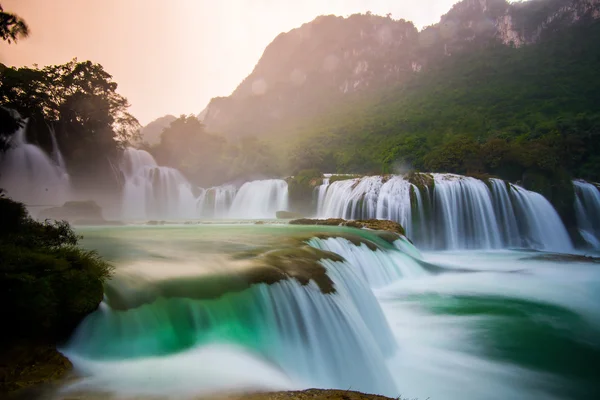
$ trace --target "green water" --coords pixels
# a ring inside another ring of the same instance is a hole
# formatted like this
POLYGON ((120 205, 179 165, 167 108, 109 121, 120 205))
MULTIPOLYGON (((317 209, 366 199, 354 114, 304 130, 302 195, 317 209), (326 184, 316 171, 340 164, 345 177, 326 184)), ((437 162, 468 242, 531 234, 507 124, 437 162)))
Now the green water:
POLYGON ((296 283, 256 286, 211 299, 201 299, 194 291, 202 291, 215 273, 235 277, 234 271, 262 251, 299 244, 313 235, 325 233, 344 235, 357 231, 345 228, 272 225, 229 224, 219 225, 105 227, 80 229, 85 247, 95 249, 116 265, 115 279, 106 286, 125 295, 125 300, 142 299, 126 310, 113 310, 107 305, 86 320, 69 348, 77 366, 115 392, 141 390, 140 379, 157 381, 151 389, 177 392, 182 386, 195 393, 207 388, 235 386, 234 382, 261 382, 261 387, 278 388, 338 387, 346 390, 348 386, 391 396, 439 399, 600 399, 600 270, 597 264, 559 259, 531 259, 532 253, 512 251, 424 253, 424 258, 405 267, 422 272, 398 277, 384 286, 371 291, 362 279, 390 264, 410 261, 394 255, 398 250, 367 230, 357 234, 379 247, 377 254, 365 246, 357 248, 346 242, 339 252, 348 262, 329 272, 340 290, 333 295, 323 295, 315 285, 303 287, 296 283), (233 345, 255 357, 251 368, 237 350, 219 350, 207 358, 215 345, 233 345), (388 329, 396 345, 384 345, 388 329), (379 313, 382 308, 386 321, 368 318, 379 313), (197 370, 198 365, 210 366, 212 372, 197 370), (281 372, 290 382, 277 378, 281 372), (230 360, 224 365, 218 360, 230 360))

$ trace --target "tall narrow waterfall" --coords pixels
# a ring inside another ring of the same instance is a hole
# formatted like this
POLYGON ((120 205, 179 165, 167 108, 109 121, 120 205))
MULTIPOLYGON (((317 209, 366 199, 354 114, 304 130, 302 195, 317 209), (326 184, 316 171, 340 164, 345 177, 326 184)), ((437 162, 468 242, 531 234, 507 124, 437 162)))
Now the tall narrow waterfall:
POLYGON ((474 178, 450 174, 430 174, 434 184, 419 188, 400 176, 385 177, 375 176, 337 181, 326 187, 324 196, 320 191, 317 215, 321 218, 333 217, 355 219, 373 218, 395 220, 406 228, 408 236, 421 248, 430 249, 491 249, 513 247, 521 247, 563 252, 573 251, 570 238, 559 216, 552 206, 543 196, 497 179, 490 179, 487 183, 474 178))
POLYGON ((28 143, 25 136, 26 125, 19 129, 14 135, 11 143, 12 147, 2 157, 0 161, 0 188, 6 190, 8 196, 16 200, 24 202, 27 206, 60 206, 70 197, 70 180, 59 148, 56 142, 53 131, 51 131, 53 148, 51 157, 36 145, 28 143))
POLYGON ((592 247, 596 249, 600 249, 600 192, 599 188, 592 184, 581 181, 573 181, 576 196, 575 203, 575 209, 578 227, 580 233, 586 242, 592 247))

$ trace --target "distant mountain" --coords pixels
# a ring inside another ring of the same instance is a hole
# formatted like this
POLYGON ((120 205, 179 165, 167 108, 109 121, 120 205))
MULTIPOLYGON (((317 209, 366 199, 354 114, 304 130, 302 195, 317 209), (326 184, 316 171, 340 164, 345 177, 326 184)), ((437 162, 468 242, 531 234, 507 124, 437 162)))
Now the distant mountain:
POLYGON ((280 34, 266 49, 253 71, 230 96, 213 99, 201 114, 203 121, 209 130, 232 136, 261 135, 304 123, 308 119, 325 114, 345 103, 360 100, 366 96, 411 82, 422 72, 437 66, 445 59, 497 45, 517 48, 544 40, 546 36, 581 21, 597 19, 600 15, 600 0, 533 0, 525 2, 511 3, 504 0, 465 0, 456 4, 439 22, 419 32, 411 22, 367 14, 359 14, 348 17, 322 16, 289 32, 280 34))
POLYGON ((167 115, 156 119, 145 126, 141 129, 141 133, 142 141, 147 143, 151 145, 156 144, 160 142, 160 137, 163 130, 168 127, 171 123, 177 119, 174 115, 167 115))

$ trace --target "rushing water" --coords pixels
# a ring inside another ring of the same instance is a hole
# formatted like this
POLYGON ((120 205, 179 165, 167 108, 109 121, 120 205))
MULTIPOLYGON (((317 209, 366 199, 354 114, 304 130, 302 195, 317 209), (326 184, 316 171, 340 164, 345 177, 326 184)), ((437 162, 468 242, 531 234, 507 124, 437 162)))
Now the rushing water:
POLYGON ((474 178, 451 174, 429 174, 433 180, 432 185, 419 188, 400 176, 387 177, 375 176, 338 181, 319 189, 319 201, 317 215, 321 218, 333 217, 355 219, 377 218, 397 221, 405 227, 409 236, 420 248, 453 250, 470 249, 526 248, 562 252, 573 252, 573 244, 561 219, 550 203, 541 195, 498 179, 490 179, 487 183, 474 178))
POLYGON ((121 168, 125 180, 122 201, 122 220, 185 220, 205 218, 244 218, 249 219, 274 218, 277 211, 286 210, 288 206, 288 194, 287 183, 280 179, 258 180, 244 183, 239 189, 233 185, 225 185, 206 189, 194 186, 176 169, 158 165, 152 156, 146 151, 127 147, 124 153, 121 168))
POLYGON ((30 206, 47 206, 62 205, 69 197, 71 191, 70 184, 70 179, 54 135, 54 131, 50 130, 53 147, 52 153, 49 157, 42 149, 35 145, 27 142, 25 134, 26 130, 26 124, 14 133, 11 143, 11 147, 5 154, 1 155, 0 164, 0 188, 5 189, 7 195, 25 203, 30 206))
POLYGON ((108 285, 104 304, 84 321, 64 350, 82 377, 64 388, 60 395, 68 397, 70 392, 106 392, 121 396, 200 396, 222 391, 299 389, 312 387, 350 389, 402 398, 461 399, 548 399, 559 398, 594 399, 600 391, 600 272, 597 264, 574 258, 562 258, 537 252, 514 251, 420 252, 404 239, 393 246, 366 230, 357 233, 376 248, 347 239, 349 228, 230 224, 147 227, 83 228, 85 246, 96 249, 117 266, 115 277, 108 285), (300 238, 312 247, 341 254, 345 261, 321 260, 335 288, 334 294, 323 294, 313 282, 304 287, 294 280, 252 285, 249 289, 228 292, 217 298, 202 298, 207 283, 218 284, 210 277, 224 274, 234 280, 257 251, 278 247, 300 238))
MULTIPOLYGON (((452 174, 416 174, 429 183, 416 186, 402 176, 370 176, 329 182, 332 175, 326 174, 321 185, 315 188, 316 217, 323 218, 367 219, 372 218, 397 221, 405 227, 408 235, 419 248, 438 250, 522 248, 561 252, 575 252, 572 240, 555 209, 542 195, 498 179, 483 180, 452 174)), ((238 185, 229 184, 208 188, 197 187, 191 183, 176 169, 159 165, 148 152, 128 147, 123 153, 118 167, 123 178, 119 212, 116 218, 125 221, 183 221, 207 219, 274 219, 277 211, 289 210, 288 185, 284 179, 255 180, 238 185)), ((31 205, 58 205, 81 196, 71 189, 63 158, 52 135, 53 150, 49 156, 35 145, 26 142, 23 127, 15 135, 12 149, 2 158, 0 166, 0 185, 13 198, 31 205)), ((586 250, 600 251, 600 192, 594 184, 574 180, 575 199, 574 206, 580 236, 587 244, 586 250)))
POLYGON ((582 236, 589 246, 596 249, 600 248, 600 190, 595 185, 582 181, 574 181, 575 192, 576 196, 575 201, 575 210, 579 231, 582 236))

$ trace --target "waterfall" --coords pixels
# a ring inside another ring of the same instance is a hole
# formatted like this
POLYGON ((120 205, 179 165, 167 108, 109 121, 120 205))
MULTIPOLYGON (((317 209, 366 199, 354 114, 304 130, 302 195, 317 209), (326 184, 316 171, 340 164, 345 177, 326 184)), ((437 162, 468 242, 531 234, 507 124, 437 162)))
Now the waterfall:
POLYGON ((389 251, 377 250, 373 251, 363 244, 356 246, 346 239, 342 238, 334 238, 322 239, 314 238, 309 241, 310 246, 323 250, 333 252, 342 256, 360 278, 359 280, 366 282, 372 288, 380 288, 403 278, 410 278, 427 274, 415 259, 401 251, 389 251))
POLYGON ((267 180, 259 180, 244 183, 239 190, 233 200, 228 216, 231 218, 254 219, 259 218, 275 218, 276 211, 288 209, 288 185, 284 180, 278 179, 269 179, 267 180))
MULTIPOLYGON (((227 293, 216 299, 200 300, 183 297, 159 297, 151 303, 125 310, 114 310, 105 302, 80 325, 64 351, 77 367, 92 376, 75 384, 75 388, 82 385, 97 390, 112 385, 131 385, 136 383, 135 371, 142 371, 145 378, 150 374, 162 384, 136 385, 136 391, 155 395, 163 390, 182 390, 170 381, 172 356, 187 360, 185 365, 202 365, 207 361, 200 356, 217 345, 240 350, 235 354, 252 354, 255 360, 263 360, 261 364, 247 369, 245 375, 262 371, 275 375, 269 382, 278 381, 282 375, 309 387, 328 388, 348 388, 365 392, 397 395, 397 389, 386 362, 396 351, 396 342, 379 304, 370 288, 370 281, 377 286, 388 267, 399 268, 395 263, 411 260, 408 256, 402 260, 393 258, 404 255, 395 249, 373 252, 365 247, 356 247, 340 237, 325 240, 315 239, 308 243, 319 248, 338 248, 349 258, 346 262, 321 260, 336 289, 334 294, 324 295, 314 283, 303 286, 292 279, 269 285, 260 283, 238 293, 227 293), (371 280, 363 278, 368 269, 376 270, 371 280), (362 263, 379 260, 375 266, 362 263), (157 372, 152 366, 162 360, 157 372)), ((218 390, 222 385, 246 389, 260 387, 262 375, 244 380, 236 376, 233 382, 202 382, 203 391, 218 390)), ((403 275, 405 271, 389 274, 385 279, 391 281, 403 275)), ((125 286, 114 285, 115 290, 127 290, 125 286)), ((221 363, 217 362, 214 368, 220 369, 221 363)), ((218 379, 224 379, 224 374, 218 374, 218 379)), ((243 365, 250 363, 245 356, 243 365)))
POLYGON ((529 191, 515 185, 511 185, 510 193, 514 202, 515 213, 520 226, 521 236, 524 242, 524 247, 556 252, 563 252, 567 253, 574 251, 572 243, 567 231, 562 222, 559 215, 549 202, 540 194, 535 192, 529 191))
POLYGON ((0 161, 0 188, 6 189, 6 194, 15 200, 24 202, 27 206, 61 206, 69 197, 71 192, 69 176, 66 169, 62 155, 58 146, 52 130, 51 131, 53 148, 51 158, 39 147, 26 141, 26 124, 14 133, 11 142, 12 147, 3 155, 0 161))
POLYGON ((218 218, 225 218, 228 216, 229 210, 237 192, 237 188, 233 185, 224 185, 209 188, 205 190, 203 188, 201 195, 198 199, 198 206, 199 216, 203 217, 218 218))
POLYGON ((407 229, 407 232, 410 236, 412 227, 411 220, 411 206, 410 191, 414 186, 399 176, 394 176, 381 186, 377 200, 376 207, 375 218, 392 220, 398 222, 407 229))
POLYGON ((276 211, 288 209, 288 192, 287 183, 283 180, 275 179, 246 182, 238 189, 233 185, 228 184, 206 189, 194 186, 176 169, 158 165, 152 156, 148 152, 128 147, 124 152, 121 168, 125 181, 123 192, 123 217, 130 220, 165 219, 177 220, 203 218, 239 218, 244 219, 275 218, 276 211))
POLYGON ((178 170, 158 165, 152 156, 146 151, 132 148, 128 148, 124 151, 121 169, 125 179, 122 201, 122 214, 124 219, 161 219, 166 218, 177 219, 194 218, 198 217, 197 206, 197 196, 194 195, 192 186, 178 170))
POLYGON ((448 174, 433 174, 435 182, 434 201, 434 209, 436 213, 435 225, 438 231, 438 246, 448 249, 493 248, 498 248, 502 247, 499 230, 496 220, 492 203, 490 191, 485 183, 474 178, 448 174))
POLYGON ((317 188, 317 204, 322 204, 325 198, 326 192, 327 194, 327 189, 330 183, 331 174, 324 174, 323 181, 321 185, 317 188))
POLYGON ((430 174, 434 182, 432 187, 424 186, 420 189, 401 176, 384 177, 378 176, 351 179, 335 182, 319 190, 317 214, 319 218, 336 218, 359 219, 371 218, 395 220, 405 227, 407 234, 421 249, 492 249, 521 247, 552 251, 569 252, 573 251, 572 243, 560 218, 550 203, 541 195, 497 179, 491 179, 486 183, 478 179, 452 174, 430 174))
POLYGON ((573 181, 576 196, 575 201, 575 208, 577 224, 580 233, 589 246, 595 249, 600 249, 600 190, 593 184, 582 181, 573 181))
POLYGON ((321 204, 318 205, 318 215, 322 218, 335 217, 339 218, 354 219, 375 218, 378 195, 382 185, 382 177, 378 176, 359 178, 337 181, 331 184, 328 189, 321 204))

